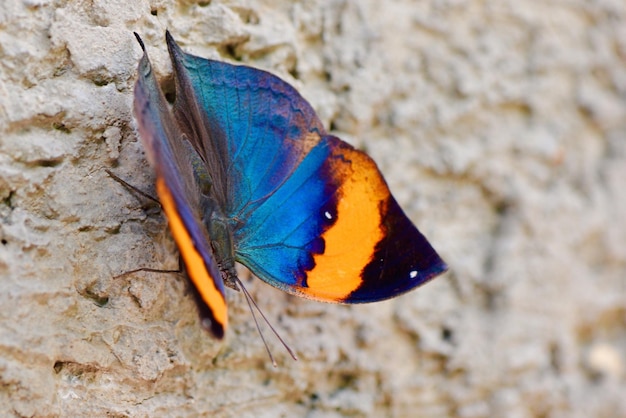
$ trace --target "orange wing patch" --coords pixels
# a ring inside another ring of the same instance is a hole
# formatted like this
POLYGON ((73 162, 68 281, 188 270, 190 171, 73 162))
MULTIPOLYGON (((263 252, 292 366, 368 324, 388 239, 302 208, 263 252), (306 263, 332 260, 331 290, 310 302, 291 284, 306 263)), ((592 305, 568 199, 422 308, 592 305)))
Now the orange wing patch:
MULTIPOLYGON (((157 192, 164 211, 169 221, 169 227, 185 263, 188 275, 198 291, 203 300, 211 310, 215 320, 223 326, 224 331, 227 327, 228 320, 226 303, 222 294, 216 286, 214 281, 207 269, 201 255, 199 254, 176 209, 176 205, 163 179, 159 177, 156 183, 157 192)), ((218 281, 222 278, 216 278, 218 281)))
MULTIPOLYGON (((375 252, 376 246, 384 236, 385 232, 381 227, 381 207, 389 197, 389 191, 375 163, 365 154, 350 147, 337 147, 329 161, 335 160, 337 164, 332 167, 338 169, 332 174, 341 180, 341 185, 338 190, 340 197, 337 204, 336 221, 322 236, 325 242, 325 252, 314 256, 315 267, 307 273, 307 287, 301 289, 312 298, 341 302, 362 285, 362 270, 370 261, 375 252)), ((326 212, 325 216, 332 216, 326 212)))

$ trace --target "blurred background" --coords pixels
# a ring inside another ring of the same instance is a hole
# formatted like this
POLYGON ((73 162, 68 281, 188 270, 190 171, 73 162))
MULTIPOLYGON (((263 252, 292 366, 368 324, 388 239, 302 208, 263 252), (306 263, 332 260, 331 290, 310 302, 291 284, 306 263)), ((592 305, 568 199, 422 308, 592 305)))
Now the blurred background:
POLYGON ((626 417, 626 2, 609 0, 540 2, 455 0, 207 1, 179 0, 4 0, 0 20, 0 416, 90 416, 525 417, 626 417), (132 91, 141 52, 131 32, 142 35, 163 89, 172 92, 171 69, 163 35, 168 28, 186 52, 265 68, 294 85, 316 110, 331 132, 370 154, 377 161, 399 203, 451 267, 448 273, 414 292, 379 304, 346 307, 313 302, 289 296, 240 271, 261 308, 301 359, 295 363, 268 333, 277 368, 271 365, 242 295, 228 292, 230 327, 224 342, 214 341, 199 325, 193 301, 181 276, 145 273, 115 279, 118 274, 141 267, 177 268, 179 258, 162 214, 123 189, 103 172, 107 169, 154 195, 152 172, 145 159, 132 114, 132 91))

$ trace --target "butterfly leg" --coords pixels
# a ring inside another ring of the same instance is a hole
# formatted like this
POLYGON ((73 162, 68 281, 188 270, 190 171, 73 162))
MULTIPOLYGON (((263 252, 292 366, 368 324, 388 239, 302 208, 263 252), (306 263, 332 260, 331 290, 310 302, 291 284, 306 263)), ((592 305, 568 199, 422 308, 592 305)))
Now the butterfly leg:
POLYGON ((183 262, 182 257, 179 253, 179 265, 177 270, 169 269, 160 269, 150 268, 144 267, 131 270, 120 274, 113 277, 115 279, 121 278, 140 272, 164 273, 179 274, 183 272, 183 262))
POLYGON ((115 276, 112 278, 116 279, 128 276, 129 275, 140 272, 144 272, 165 273, 181 273, 182 271, 180 268, 177 270, 155 269, 151 268, 147 268, 143 267, 145 268, 140 268, 128 271, 125 272, 115 276))
POLYGON ((138 194, 160 206, 161 205, 157 198, 156 198, 127 182, 109 170, 105 168, 105 172, 114 180, 134 193, 138 194))
MULTIPOLYGON (((127 182, 109 170, 105 168, 105 172, 114 180, 134 193, 138 194, 143 197, 153 202, 161 207, 160 202, 156 198, 127 182)), ((132 274, 140 272, 167 273, 182 273, 183 267, 182 257, 179 254, 179 266, 177 270, 167 269, 157 269, 144 267, 135 269, 122 273, 118 275, 114 276, 114 279, 125 277, 132 274)))

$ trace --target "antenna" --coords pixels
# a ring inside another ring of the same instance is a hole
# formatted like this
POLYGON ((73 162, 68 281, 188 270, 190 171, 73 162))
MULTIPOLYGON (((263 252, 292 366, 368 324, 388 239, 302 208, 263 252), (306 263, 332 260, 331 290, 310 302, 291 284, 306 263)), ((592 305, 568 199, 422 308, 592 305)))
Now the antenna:
POLYGON ((277 367, 277 364, 265 339, 260 327, 256 316, 253 307, 257 310, 265 322, 293 359, 293 360, 297 361, 298 359, 296 355, 291 348, 290 348, 271 324, 257 304, 238 277, 235 277, 237 283, 241 288, 246 300, 260 336, 264 344, 269 357, 274 367, 277 367))

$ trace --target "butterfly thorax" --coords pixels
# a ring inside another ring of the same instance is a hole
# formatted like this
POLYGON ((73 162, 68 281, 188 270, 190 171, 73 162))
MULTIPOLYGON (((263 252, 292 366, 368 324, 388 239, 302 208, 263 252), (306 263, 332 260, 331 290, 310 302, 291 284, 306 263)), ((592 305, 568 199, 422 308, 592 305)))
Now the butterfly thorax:
POLYGON ((182 142, 187 150, 187 154, 193 173, 195 186, 199 193, 200 210, 202 214, 202 221, 208 234, 214 257, 217 263, 225 285, 233 289, 238 291, 237 280, 237 276, 235 268, 232 229, 229 224, 228 219, 223 213, 219 199, 215 194, 217 190, 214 182, 206 167, 205 163, 200 156, 189 142, 184 135, 182 142))
POLYGON ((233 289, 238 291, 237 280, 237 274, 235 268, 235 262, 232 232, 228 218, 224 215, 219 207, 214 200, 207 196, 203 196, 203 202, 204 215, 203 222, 208 232, 213 253, 225 285, 233 289))

